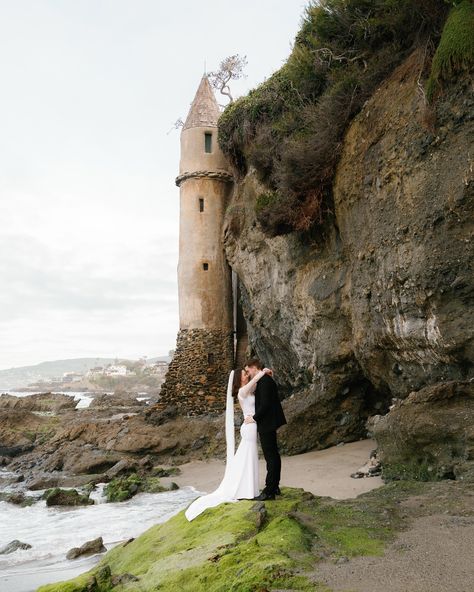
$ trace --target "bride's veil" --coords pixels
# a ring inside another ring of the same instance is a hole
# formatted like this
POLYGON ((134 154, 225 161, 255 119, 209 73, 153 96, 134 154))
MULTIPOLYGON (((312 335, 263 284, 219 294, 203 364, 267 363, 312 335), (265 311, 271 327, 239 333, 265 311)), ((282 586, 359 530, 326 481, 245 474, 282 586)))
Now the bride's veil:
POLYGON ((229 377, 227 389, 225 423, 226 447, 227 451, 226 458, 226 473, 227 471, 231 460, 234 456, 235 452, 235 439, 234 416, 234 402, 232 394, 234 373, 234 370, 231 370, 229 377))

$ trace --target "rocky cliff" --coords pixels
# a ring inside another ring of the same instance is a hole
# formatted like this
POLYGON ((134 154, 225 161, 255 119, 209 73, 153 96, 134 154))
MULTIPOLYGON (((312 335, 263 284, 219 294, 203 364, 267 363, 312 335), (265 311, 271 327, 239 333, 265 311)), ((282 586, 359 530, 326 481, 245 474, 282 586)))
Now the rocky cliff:
POLYGON ((472 296, 474 280, 472 261, 474 179, 472 150, 474 101, 472 79, 464 75, 449 83, 434 107, 428 107, 420 78, 423 72, 426 48, 415 49, 379 86, 348 127, 341 146, 341 153, 332 185, 332 207, 324 222, 304 231, 268 236, 258 221, 255 204, 266 189, 252 165, 236 185, 223 228, 227 258, 242 282, 242 304, 252 350, 273 368, 285 399, 284 406, 290 421, 281 433, 285 451, 294 452, 355 439, 366 434, 365 421, 369 415, 386 412, 393 397, 404 398, 411 392, 443 381, 468 379, 472 376, 473 344, 472 296))

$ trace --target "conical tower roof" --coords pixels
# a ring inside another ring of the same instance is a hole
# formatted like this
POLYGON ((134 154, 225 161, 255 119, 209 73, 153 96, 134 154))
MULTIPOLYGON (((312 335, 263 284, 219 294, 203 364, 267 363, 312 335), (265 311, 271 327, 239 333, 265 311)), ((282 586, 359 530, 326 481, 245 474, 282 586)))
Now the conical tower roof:
POLYGON ((217 122, 220 115, 220 110, 213 91, 208 79, 207 75, 204 75, 200 83, 183 128, 184 129, 195 127, 217 127, 217 122))

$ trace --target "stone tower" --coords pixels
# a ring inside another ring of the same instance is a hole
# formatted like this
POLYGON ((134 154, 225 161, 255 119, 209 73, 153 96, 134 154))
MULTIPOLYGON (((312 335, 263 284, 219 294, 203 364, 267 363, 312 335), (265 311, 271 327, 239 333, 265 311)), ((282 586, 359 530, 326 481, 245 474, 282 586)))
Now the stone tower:
POLYGON ((179 260, 178 265, 179 327, 175 353, 160 393, 161 397, 160 404, 176 404, 181 414, 195 415, 222 411, 225 406, 225 393, 229 373, 233 366, 234 350, 234 323, 232 278, 231 269, 226 259, 222 239, 223 217, 232 186, 232 176, 229 171, 228 164, 217 143, 217 123, 220 111, 206 74, 201 81, 181 133, 181 151, 180 168, 176 183, 180 188, 179 260))

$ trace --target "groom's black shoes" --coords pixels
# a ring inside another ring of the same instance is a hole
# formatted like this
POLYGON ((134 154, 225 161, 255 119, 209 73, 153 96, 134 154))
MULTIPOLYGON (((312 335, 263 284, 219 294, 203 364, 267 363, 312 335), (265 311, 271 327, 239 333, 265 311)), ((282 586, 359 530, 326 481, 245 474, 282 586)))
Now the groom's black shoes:
POLYGON ((276 495, 282 496, 280 495, 282 495, 279 487, 277 486, 274 492, 269 492, 265 487, 262 491, 259 496, 258 496, 252 499, 260 501, 270 500, 274 500, 276 495))
POLYGON ((270 490, 268 490, 265 486, 259 496, 258 496, 253 499, 260 501, 270 500, 274 500, 276 495, 281 495, 281 491, 278 485, 274 491, 270 490))
POLYGON ((259 495, 252 499, 258 501, 275 500, 275 494, 266 492, 267 491, 262 491, 259 495))

